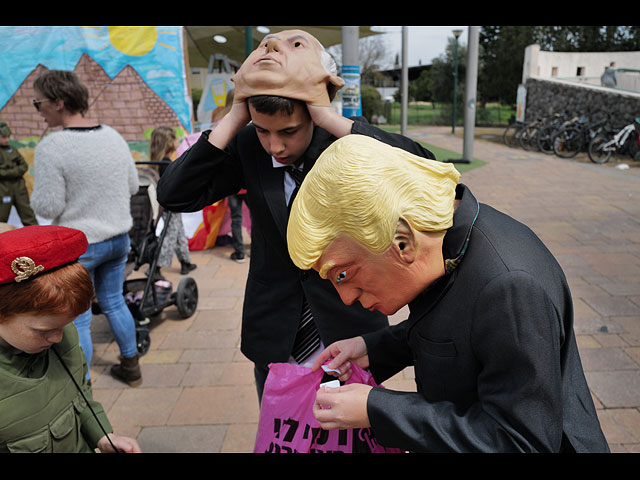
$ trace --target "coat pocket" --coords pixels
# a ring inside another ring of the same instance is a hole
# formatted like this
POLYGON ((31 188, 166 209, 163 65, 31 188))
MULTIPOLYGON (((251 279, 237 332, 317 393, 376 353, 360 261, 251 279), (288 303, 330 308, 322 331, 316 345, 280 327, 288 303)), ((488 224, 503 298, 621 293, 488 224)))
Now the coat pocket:
POLYGON ((457 350, 455 344, 450 341, 438 342, 416 335, 412 347, 414 354, 414 363, 416 380, 419 390, 425 397, 428 401, 440 401, 448 398, 451 379, 456 377, 455 364, 457 356, 457 350))

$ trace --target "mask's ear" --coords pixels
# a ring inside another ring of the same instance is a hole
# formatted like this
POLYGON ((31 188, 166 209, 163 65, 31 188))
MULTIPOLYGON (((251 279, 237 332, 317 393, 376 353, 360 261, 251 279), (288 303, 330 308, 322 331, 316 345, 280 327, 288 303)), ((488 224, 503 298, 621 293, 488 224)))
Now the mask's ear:
POLYGON ((414 229, 411 226, 402 216, 398 221, 393 240, 393 244, 397 250, 397 253, 403 262, 410 263, 415 261, 417 249, 417 240, 414 229))
POLYGON ((346 84, 343 78, 339 76, 335 75, 330 75, 327 86, 330 101, 333 101, 335 97, 338 90, 342 88, 346 84))

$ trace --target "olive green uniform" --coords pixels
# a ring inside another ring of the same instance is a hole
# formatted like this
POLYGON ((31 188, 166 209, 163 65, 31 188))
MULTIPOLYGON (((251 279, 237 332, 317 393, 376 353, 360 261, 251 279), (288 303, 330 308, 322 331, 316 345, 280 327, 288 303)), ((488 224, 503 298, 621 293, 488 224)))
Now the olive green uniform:
POLYGON ((100 423, 107 433, 112 433, 112 428, 100 403, 93 400, 90 388, 84 379, 87 368, 84 356, 78 342, 78 336, 75 326, 71 323, 64 328, 63 340, 53 347, 62 359, 62 363, 52 348, 36 354, 12 353, 0 346, 0 452, 94 452, 99 439, 104 436, 100 423), (63 365, 67 366, 99 420, 98 424, 91 411, 63 365))
POLYGON ((12 205, 15 205, 18 214, 24 226, 34 225, 38 224, 36 217, 30 205, 28 191, 23 177, 28 169, 28 165, 18 150, 10 146, 0 146, 0 222, 7 222, 9 217, 12 205))

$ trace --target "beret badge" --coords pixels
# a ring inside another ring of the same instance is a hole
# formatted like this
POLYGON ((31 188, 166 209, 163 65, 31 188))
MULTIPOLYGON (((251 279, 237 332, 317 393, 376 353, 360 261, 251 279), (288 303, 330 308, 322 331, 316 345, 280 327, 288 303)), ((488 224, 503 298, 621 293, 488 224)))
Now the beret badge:
POLYGON ((45 268, 41 265, 36 266, 35 262, 31 258, 22 256, 17 258, 12 262, 11 267, 12 271, 16 274, 15 282, 20 282, 38 273, 45 268))

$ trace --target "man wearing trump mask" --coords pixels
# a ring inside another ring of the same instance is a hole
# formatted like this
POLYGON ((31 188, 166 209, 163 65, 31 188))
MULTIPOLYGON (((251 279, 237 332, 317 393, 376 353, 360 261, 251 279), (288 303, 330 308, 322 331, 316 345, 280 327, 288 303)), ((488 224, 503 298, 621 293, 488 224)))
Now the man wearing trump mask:
POLYGON ((349 378, 352 364, 369 369, 378 384, 411 365, 415 369, 416 392, 403 392, 357 384, 318 390, 314 414, 323 429, 371 427, 379 444, 419 452, 608 452, 583 372, 573 330, 573 310, 569 287, 559 264, 534 233, 524 225, 477 200, 466 185, 458 183, 460 175, 451 164, 427 160, 365 136, 351 134, 336 141, 320 156, 293 203, 288 228, 288 245, 293 262, 302 269, 312 269, 331 282, 345 303, 391 315, 407 304, 410 317, 399 324, 330 345, 314 360, 313 371, 329 360, 328 368, 338 369, 341 381, 349 378))
POLYGON ((298 176, 310 171, 319 155, 336 139, 352 133, 371 136, 420 156, 433 158, 432 154, 416 143, 400 135, 390 134, 370 125, 362 118, 344 118, 330 104, 344 82, 337 74, 335 64, 316 38, 301 30, 285 30, 266 36, 233 77, 235 95, 232 108, 213 130, 204 132, 196 143, 169 166, 158 183, 158 200, 167 209, 173 211, 196 211, 244 188, 251 208, 252 225, 250 266, 245 291, 242 319, 241 350, 255 365, 256 384, 260 400, 269 362, 292 362, 309 366, 322 345, 388 326, 387 317, 379 312, 371 312, 358 305, 344 306, 330 283, 313 272, 303 272, 292 263, 287 251, 286 234, 289 204, 297 189, 298 176))

